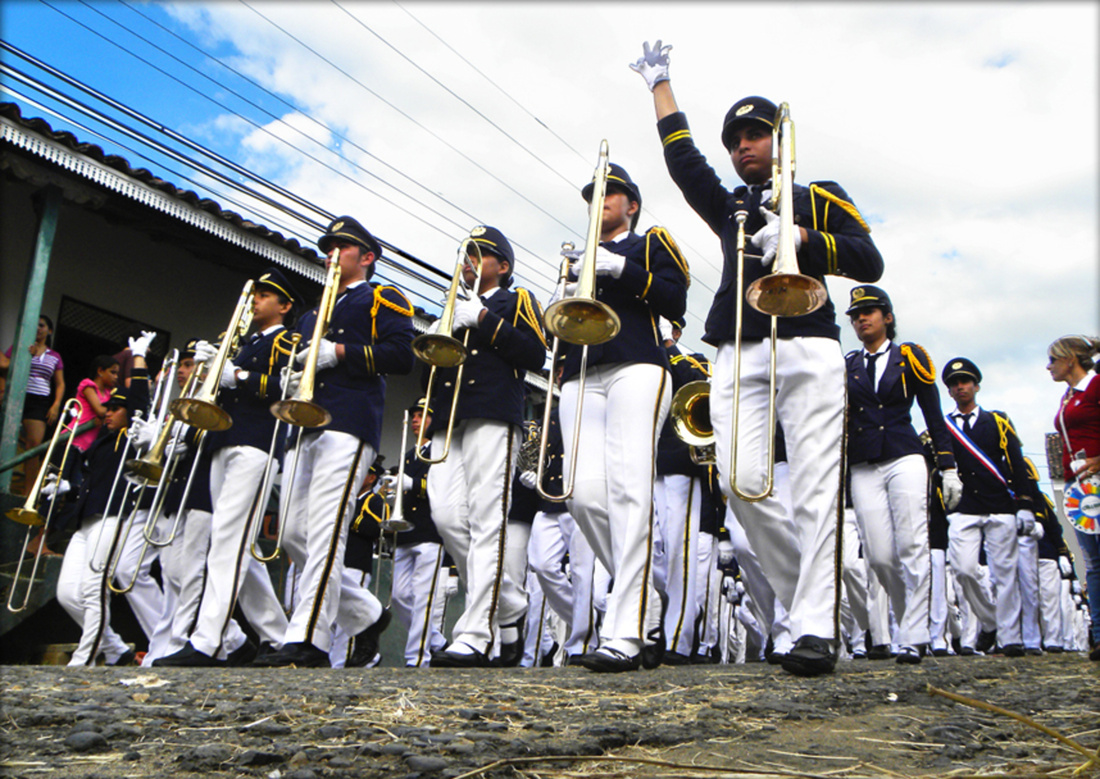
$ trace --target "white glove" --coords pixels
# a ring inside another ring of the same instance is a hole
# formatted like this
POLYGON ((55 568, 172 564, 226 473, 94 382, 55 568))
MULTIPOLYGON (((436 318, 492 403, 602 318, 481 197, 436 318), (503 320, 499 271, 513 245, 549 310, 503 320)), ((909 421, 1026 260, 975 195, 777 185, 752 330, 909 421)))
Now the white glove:
POLYGON ((281 371, 280 381, 282 389, 287 397, 291 397, 295 395, 299 387, 302 376, 302 371, 291 371, 289 367, 284 367, 281 371))
POLYGON ((1064 577, 1070 577, 1073 573, 1073 566, 1069 558, 1063 555, 1058 558, 1058 562, 1061 575, 1064 577))
POLYGON ((659 330, 662 340, 665 341, 674 340, 672 323, 665 318, 661 317, 659 321, 659 330))
POLYGON ((135 419, 129 426, 128 433, 133 445, 139 449, 146 450, 153 444, 157 434, 157 425, 153 422, 140 419, 135 419))
POLYGON ((548 303, 548 305, 564 298, 566 299, 574 296, 579 283, 573 282, 567 282, 563 285, 559 284, 555 289, 548 303))
POLYGON ((170 460, 178 458, 182 458, 186 456, 188 451, 188 446, 184 440, 181 438, 177 440, 170 440, 165 449, 165 454, 166 460, 170 460))
POLYGON ((1045 534, 1045 528, 1041 522, 1036 522, 1033 527, 1030 535, 1037 541, 1042 540, 1045 534))
POLYGON ((128 338, 128 344, 132 354, 136 357, 145 357, 149 347, 152 342, 156 337, 157 333, 154 331, 142 331, 141 337, 135 338, 128 338))
POLYGON ((210 342, 203 340, 196 342, 194 361, 197 364, 205 362, 213 358, 218 351, 210 342))
POLYGON ((643 55, 635 62, 628 65, 631 69, 642 75, 652 92, 658 82, 669 80, 669 60, 668 53, 671 49, 672 45, 662 45, 662 41, 658 39, 653 47, 649 46, 648 42, 643 42, 643 55))
POLYGON ((463 329, 476 329, 479 323, 479 317, 485 307, 480 298, 475 297, 470 299, 459 301, 455 306, 452 332, 456 332, 463 329))
POLYGON ((601 246, 597 248, 595 257, 596 261, 596 274, 599 276, 611 276, 617 279, 621 277, 625 266, 625 257, 621 255, 616 254, 601 246))
MULTIPOLYGON (((337 366, 338 360, 336 350, 336 343, 327 339, 322 339, 318 346, 318 353, 316 367, 318 371, 328 369, 337 366)), ((297 355, 298 361, 304 365, 309 350, 304 350, 297 355)))
POLYGON ((42 490, 42 495, 48 498, 63 495, 71 491, 71 484, 66 480, 61 480, 59 486, 57 474, 50 474, 47 478, 44 486, 42 490))
POLYGON ((525 487, 532 490, 536 489, 537 483, 537 471, 524 471, 520 473, 519 478, 520 483, 525 487))
MULTIPOLYGON (((751 239, 753 245, 762 250, 763 254, 761 259, 761 263, 767 271, 771 271, 777 252, 779 241, 780 219, 779 215, 760 205, 760 212, 766 221, 766 225, 755 233, 751 239)), ((793 232, 796 252, 801 245, 801 231, 796 227, 793 232)))
POLYGON ((942 490, 945 507, 948 511, 952 510, 960 503, 962 496, 963 488, 961 480, 956 469, 953 468, 942 471, 942 490))
POLYGON ((459 586, 459 581, 457 576, 449 576, 445 586, 445 596, 449 598, 457 594, 459 586))
POLYGON ((726 539, 722 539, 718 545, 718 561, 720 566, 725 566, 731 563, 734 557, 734 548, 732 542, 726 539))
POLYGON ((237 368, 232 361, 227 360, 223 369, 219 384, 220 388, 231 389, 235 388, 237 384, 237 379, 236 374, 237 368))
POLYGON ((1034 514, 1030 510, 1022 509, 1016 512, 1017 533, 1019 536, 1030 535, 1036 523, 1034 514))

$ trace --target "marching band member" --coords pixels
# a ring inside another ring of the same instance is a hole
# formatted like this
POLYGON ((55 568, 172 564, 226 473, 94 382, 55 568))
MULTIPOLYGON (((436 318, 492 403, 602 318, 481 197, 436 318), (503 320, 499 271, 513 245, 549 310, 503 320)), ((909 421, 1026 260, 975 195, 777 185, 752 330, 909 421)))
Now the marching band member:
MULTIPOLYGON (((188 643, 176 653, 155 660, 153 666, 218 666, 235 648, 224 641, 237 602, 262 642, 275 649, 281 645, 287 622, 265 566, 251 555, 251 512, 256 501, 265 506, 270 495, 258 495, 269 457, 281 457, 283 438, 278 439, 275 452, 269 451, 277 420, 270 412, 270 406, 282 396, 278 378, 291 352, 290 334, 285 325, 299 296, 279 269, 270 268, 255 281, 252 302, 252 330, 232 361, 226 362, 219 383, 218 403, 234 422, 229 429, 207 433, 204 448, 210 455, 209 485, 212 508, 211 532, 201 604, 188 643)), ((205 340, 195 345, 195 358, 199 363, 212 359, 217 349, 205 340)))
MULTIPOLYGON (((706 467, 692 461, 690 446, 678 438, 670 418, 665 420, 658 443, 654 492, 657 526, 655 549, 662 553, 655 556, 655 584, 667 599, 664 620, 666 645, 663 662, 675 665, 690 664, 695 640, 695 626, 698 613, 697 570, 699 559, 697 551, 706 467)), ((710 363, 702 354, 685 354, 677 347, 684 325, 683 321, 662 319, 660 323, 663 345, 668 357, 672 379, 671 389, 673 394, 690 381, 709 380, 710 363)))
POLYGON ((957 406, 948 416, 954 452, 963 486, 962 498, 949 517, 949 559, 959 585, 981 627, 976 650, 987 653, 997 643, 1006 656, 1024 655, 1020 625, 1021 603, 1018 576, 1018 536, 1032 532, 1035 519, 1020 442, 1008 417, 1003 412, 982 410, 976 402, 982 376, 977 366, 967 358, 959 357, 949 361, 941 376, 957 406), (982 585, 979 576, 979 546, 983 541, 993 585, 992 601, 982 585))
POLYGON ((949 510, 957 506, 963 492, 942 413, 932 360, 921 346, 912 343, 896 344, 896 320, 888 294, 879 287, 864 285, 853 288, 847 314, 863 347, 846 355, 848 411, 848 461, 851 473, 851 495, 866 559, 885 591, 899 630, 893 642, 900 646, 896 662, 917 665, 931 640, 929 628, 930 562, 928 527, 928 471, 920 441, 910 417, 914 399, 919 404, 933 444, 942 478, 943 499, 949 510))
MULTIPOLYGON (((770 317, 744 305, 742 350, 735 349, 736 309, 741 287, 769 273, 778 243, 780 218, 762 206, 770 179, 775 104, 760 97, 743 98, 732 106, 723 124, 722 139, 737 173, 746 185, 729 192, 694 144, 685 115, 678 110, 669 79, 669 48, 658 43, 631 66, 645 78, 653 96, 667 168, 688 202, 721 239, 725 261, 722 280, 707 319, 704 341, 717 346, 710 402, 718 464, 726 494, 731 495, 729 467, 733 435, 737 436, 739 463, 736 479, 743 489, 759 491, 768 468, 768 408, 772 399, 769 365, 772 346, 777 352, 776 412, 787 436, 797 537, 790 538, 782 504, 774 493, 759 502, 738 501, 736 511, 774 588, 789 612, 798 641, 782 662, 787 671, 803 675, 825 674, 835 669, 837 578, 837 510, 844 403, 844 367, 832 302, 805 316, 779 319, 777 343, 770 343, 770 317), (744 279, 737 278, 737 226, 734 218, 737 211, 747 211, 745 226, 763 256, 745 256, 744 279), (735 425, 733 390, 737 373, 741 378, 741 414, 735 425)), ((877 281, 883 270, 882 258, 868 235, 869 229, 845 191, 833 182, 793 186, 795 242, 800 272, 821 279, 827 274, 845 275, 865 282, 877 281)))
POLYGON ((522 629, 527 607, 523 580, 514 583, 504 569, 514 464, 524 420, 525 371, 542 369, 546 352, 541 310, 535 298, 525 289, 509 290, 516 261, 508 239, 495 227, 477 226, 472 229, 463 281, 472 289, 480 272, 480 287, 472 297, 456 304, 453 324, 454 332, 469 331, 468 355, 463 367, 461 388, 456 384, 458 368, 438 368, 434 397, 428 400, 436 412, 431 430, 433 454, 437 459, 444 450, 447 426, 453 403, 457 403, 449 456, 429 469, 427 485, 433 520, 466 588, 466 608, 454 627, 451 643, 432 654, 432 667, 485 667, 495 643, 522 651, 522 629))
MULTIPOLYGON (((411 304, 397 288, 370 283, 382 249, 374 237, 356 220, 347 216, 335 218, 318 241, 319 249, 340 267, 336 302, 326 335, 319 344, 302 345, 316 349, 317 369, 313 401, 332 415, 328 426, 302 429, 300 436, 292 434, 296 456, 289 446, 285 459, 297 465, 293 473, 284 473, 279 520, 285 523, 283 542, 299 573, 296 601, 281 650, 254 661, 254 665, 328 667, 333 625, 338 617, 343 628, 358 641, 378 643, 376 634, 390 616, 366 589, 343 585, 343 567, 352 492, 359 486, 376 455, 380 442, 386 374, 406 374, 413 368, 411 304)), ((296 330, 309 339, 319 312, 315 309, 301 317, 296 330)), ((308 348, 301 348, 296 362, 303 365, 310 356, 308 348)), ((300 374, 287 374, 288 390, 300 381, 300 374)))
POLYGON ((84 478, 71 512, 78 528, 65 551, 57 583, 57 600, 82 628, 81 638, 69 662, 69 666, 94 665, 101 649, 110 665, 125 665, 133 662, 134 654, 110 626, 110 594, 108 590, 108 578, 111 573, 110 561, 117 551, 115 542, 109 542, 115 535, 117 524, 130 507, 123 502, 125 490, 121 486, 112 494, 116 475, 122 466, 128 425, 136 412, 146 412, 149 400, 148 377, 144 356, 156 333, 149 332, 129 342, 134 357, 131 387, 115 387, 105 406, 105 420, 94 440, 84 453, 84 478))
MULTIPOLYGON (((596 298, 613 309, 621 320, 621 330, 610 342, 587 346, 587 373, 581 420, 576 430, 576 408, 579 401, 579 374, 583 347, 566 344, 560 407, 563 441, 579 436, 573 495, 566 505, 613 580, 600 633, 600 648, 575 658, 576 663, 596 672, 617 672, 658 665, 665 649, 661 626, 662 606, 654 585, 652 558, 654 525, 653 490, 657 441, 671 401, 671 378, 658 327, 658 318, 677 319, 684 315, 689 274, 687 263, 667 231, 655 226, 642 235, 635 233, 642 201, 639 189, 622 166, 612 163, 609 167, 599 248, 595 252, 596 298)), ((572 447, 566 445, 563 472, 572 472, 572 447)), ((581 192, 590 201, 595 185, 589 182, 581 192)))
MULTIPOLYGON (((446 577, 443 544, 432 518, 432 510, 427 488, 427 476, 431 466, 416 457, 415 444, 405 455, 404 484, 394 484, 394 488, 403 490, 402 516, 413 525, 412 529, 398 534, 393 563, 393 594, 391 608, 395 617, 406 627, 407 635, 404 656, 406 667, 428 667, 431 662, 431 652, 444 648, 446 640, 442 632, 446 577)), ((431 424, 432 411, 425 397, 411 407, 409 424, 414 440, 431 424)), ((431 456, 431 440, 426 440, 421 451, 426 458, 431 456)), ((382 478, 396 481, 396 474, 382 478)))

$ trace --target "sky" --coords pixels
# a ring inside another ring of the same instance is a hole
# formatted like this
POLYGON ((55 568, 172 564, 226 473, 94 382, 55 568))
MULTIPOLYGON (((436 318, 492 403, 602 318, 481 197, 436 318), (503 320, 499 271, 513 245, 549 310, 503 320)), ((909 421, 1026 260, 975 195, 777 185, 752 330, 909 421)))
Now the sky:
MULTIPOLYGON (((880 283, 893 299, 901 340, 923 344, 938 368, 958 354, 972 358, 985 374, 979 403, 1008 412, 1041 473, 1045 473, 1044 439, 1063 391, 1045 372, 1047 344, 1064 333, 1100 333, 1100 264, 1098 260, 1098 3, 1088 2, 877 3, 431 2, 90 2, 5 0, 0 9, 4 41, 332 213, 354 215, 379 237, 450 274, 460 239, 479 222, 501 228, 517 249, 516 279, 545 303, 552 289, 562 241, 583 243, 588 213, 578 191, 593 175, 601 139, 639 185, 643 200, 642 229, 658 223, 669 229, 688 258, 693 276, 683 345, 713 357, 714 349, 699 340, 723 262, 717 239, 684 202, 664 166, 651 95, 629 64, 641 55, 643 41, 671 43, 671 84, 702 151, 730 189, 739 183, 719 139, 723 115, 738 98, 755 93, 789 103, 796 128, 797 182, 836 180, 846 189, 872 228, 887 267, 880 283)), ((208 192, 223 205, 309 242, 318 231, 227 191, 207 175, 160 158, 137 159, 139 147, 81 117, 80 139, 98 143, 182 186, 208 192)), ((5 75, 3 98, 63 129, 74 111, 5 75)), ((853 282, 830 277, 828 289, 842 312, 853 282)), ((436 311, 442 294, 420 287, 413 302, 436 311)), ((3 63, 41 78, 44 73, 5 51, 3 63)), ((842 315, 842 348, 858 345, 842 315)))

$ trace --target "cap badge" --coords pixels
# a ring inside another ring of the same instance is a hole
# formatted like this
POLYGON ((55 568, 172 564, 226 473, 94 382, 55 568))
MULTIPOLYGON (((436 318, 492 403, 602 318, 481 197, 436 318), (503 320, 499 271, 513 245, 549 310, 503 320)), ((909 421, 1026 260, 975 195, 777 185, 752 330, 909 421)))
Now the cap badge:
POLYGON ((863 297, 864 297, 864 288, 858 287, 853 289, 851 295, 851 300, 855 301, 863 297))
POLYGON ((331 226, 330 232, 338 232, 344 227, 344 223, 342 221, 338 221, 331 226))
POLYGON ((959 361, 955 361, 951 366, 953 370, 957 369, 961 369, 963 367, 963 363, 959 361))
POLYGON ((486 228, 480 225, 473 228, 470 233, 470 237, 477 237, 482 235, 486 233, 486 228))
POLYGON ((736 111, 735 116, 741 116, 750 112, 753 111, 754 107, 752 104, 746 104, 740 108, 736 111))

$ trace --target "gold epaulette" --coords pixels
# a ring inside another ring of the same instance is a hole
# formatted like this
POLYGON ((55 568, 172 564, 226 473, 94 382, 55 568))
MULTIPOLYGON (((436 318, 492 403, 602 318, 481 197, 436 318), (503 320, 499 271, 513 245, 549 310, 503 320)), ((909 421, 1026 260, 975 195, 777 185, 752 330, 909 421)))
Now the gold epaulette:
POLYGON ((671 235, 665 228, 658 226, 653 226, 646 231, 646 270, 650 271, 650 236, 655 236, 669 252, 685 277, 688 288, 691 283, 690 270, 686 259, 671 235))
POLYGON ((900 345, 901 354, 906 357, 914 375, 925 384, 935 384, 935 368, 931 357, 923 347, 915 343, 910 342, 900 345), (923 363, 917 355, 923 355, 923 363))
POLYGON ((378 286, 373 289, 374 297, 371 311, 372 323, 372 340, 377 338, 377 316, 379 309, 383 306, 402 316, 412 317, 415 313, 412 304, 401 290, 392 286, 378 286), (404 302, 405 307, 386 299, 381 292, 385 290, 392 290, 404 302))
POLYGON ((830 203, 835 204, 851 216, 867 233, 871 233, 871 229, 854 204, 841 198, 816 184, 811 184, 809 188, 811 193, 811 198, 818 195, 830 203))
POLYGON ((526 288, 516 288, 515 292, 518 297, 517 309, 513 323, 514 328, 522 320, 538 337, 544 348, 549 349, 543 329, 539 323, 540 316, 542 312, 542 308, 526 288), (539 308, 536 314, 536 307, 539 308))
POLYGON ((1000 438, 999 443, 1000 447, 1005 455, 1005 460, 1010 470, 1012 469, 1012 465, 1011 460, 1008 456, 1008 433, 1012 433, 1013 436, 1018 436, 1008 417, 997 411, 993 411, 992 414, 997 424, 1000 438))

